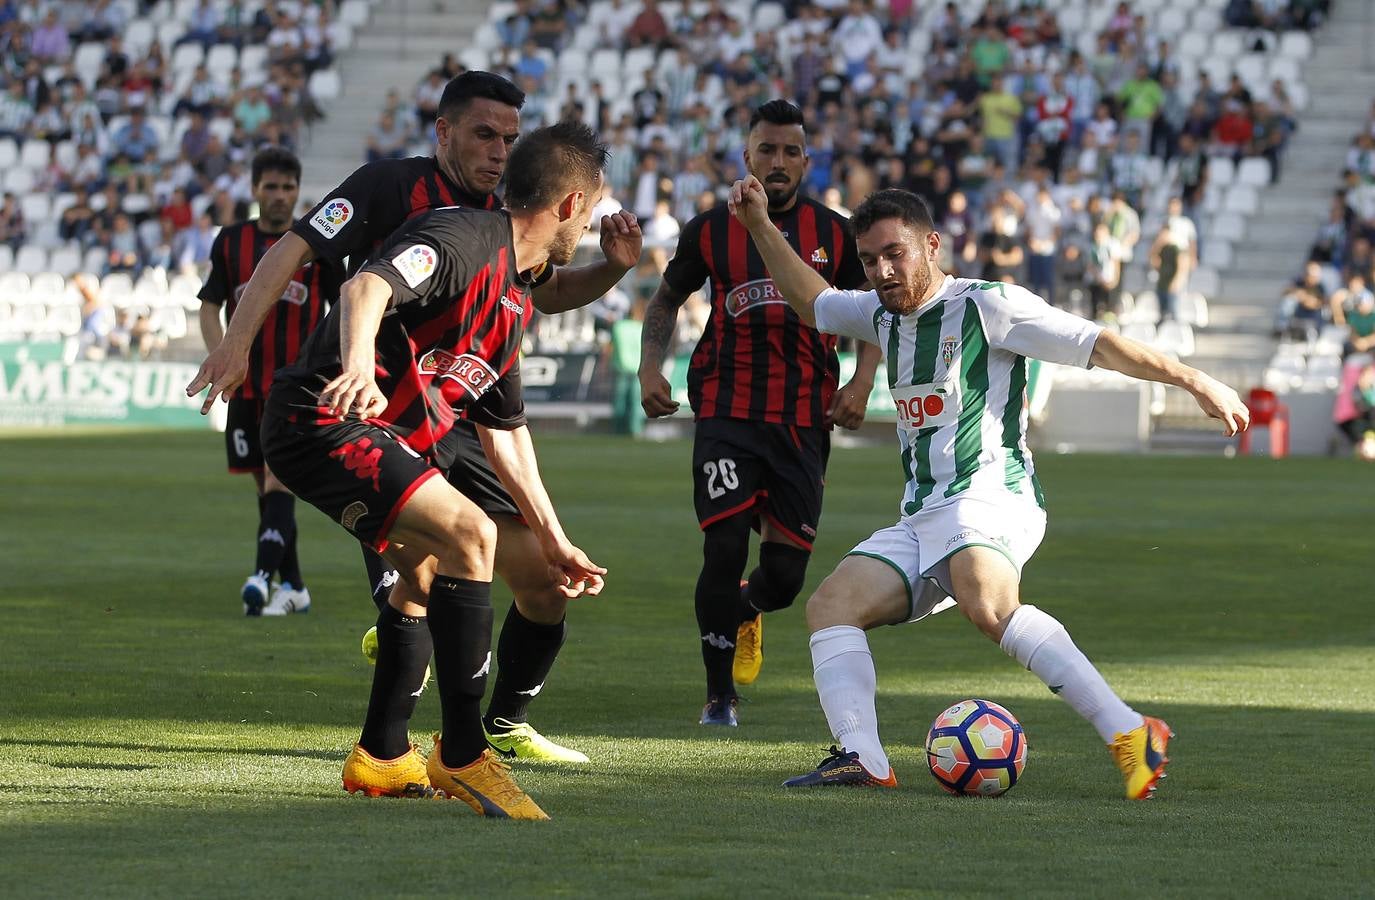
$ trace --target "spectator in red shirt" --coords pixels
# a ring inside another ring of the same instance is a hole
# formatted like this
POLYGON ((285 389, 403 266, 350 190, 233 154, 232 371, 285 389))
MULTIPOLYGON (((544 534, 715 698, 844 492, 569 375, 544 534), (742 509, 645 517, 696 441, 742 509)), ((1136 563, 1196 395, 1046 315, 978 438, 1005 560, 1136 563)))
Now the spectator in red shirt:
POLYGON ((183 188, 174 189, 168 202, 161 210, 160 217, 164 222, 170 223, 175 233, 190 227, 194 218, 194 213, 183 188))
POLYGON ((1223 112, 1213 129, 1213 139, 1216 145, 1216 153, 1231 155, 1235 160, 1239 160, 1242 154, 1252 141, 1254 128, 1247 110, 1238 100, 1225 103, 1223 112))
POLYGON ((658 9, 656 0, 644 0, 643 10, 634 18, 624 38, 628 47, 653 46, 664 48, 670 44, 669 38, 670 32, 667 22, 658 9))

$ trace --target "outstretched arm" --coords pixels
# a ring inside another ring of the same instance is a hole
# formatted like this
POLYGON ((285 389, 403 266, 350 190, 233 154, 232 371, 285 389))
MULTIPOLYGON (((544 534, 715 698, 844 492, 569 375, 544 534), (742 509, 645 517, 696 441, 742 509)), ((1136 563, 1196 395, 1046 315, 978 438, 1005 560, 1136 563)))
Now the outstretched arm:
POLYGON ((557 314, 585 306, 608 293, 639 260, 642 248, 642 234, 636 217, 630 212, 623 211, 601 218, 601 245, 605 259, 582 267, 557 269, 548 281, 536 288, 533 295, 534 305, 542 314, 557 314))
POLYGON ((555 582, 560 592, 569 599, 584 595, 595 596, 602 590, 605 569, 592 563, 583 551, 571 544, 562 528, 538 471, 536 458, 528 427, 522 426, 512 430, 494 429, 478 425, 478 432, 486 455, 502 483, 510 493, 526 522, 538 539, 546 559, 552 569, 557 571, 555 582))
POLYGON ((1225 433, 1230 436, 1246 429, 1249 424, 1249 410, 1234 390, 1201 371, 1172 359, 1147 346, 1104 330, 1096 340, 1090 359, 1091 365, 1120 372, 1132 377, 1177 386, 1189 391, 1206 414, 1223 422, 1225 433))
POLYGON ((661 372, 676 326, 678 313, 688 296, 675 290, 663 280, 646 308, 641 337, 641 358, 638 372, 641 388, 641 404, 648 417, 670 416, 678 410, 679 404, 671 399, 671 385, 661 372))
POLYGON ((771 277, 779 291, 803 322, 812 327, 816 325, 813 303, 818 295, 829 287, 825 279, 800 258, 769 219, 766 196, 762 184, 752 175, 744 180, 736 182, 732 187, 728 204, 731 211, 749 231, 771 277))
POLYGON ((246 286, 222 339, 209 354, 186 389, 187 396, 193 396, 206 386, 210 388, 201 410, 202 414, 207 413, 218 395, 228 399, 246 378, 249 355, 253 341, 269 311, 282 296, 294 272, 314 257, 310 244, 290 230, 278 239, 259 262, 246 286))

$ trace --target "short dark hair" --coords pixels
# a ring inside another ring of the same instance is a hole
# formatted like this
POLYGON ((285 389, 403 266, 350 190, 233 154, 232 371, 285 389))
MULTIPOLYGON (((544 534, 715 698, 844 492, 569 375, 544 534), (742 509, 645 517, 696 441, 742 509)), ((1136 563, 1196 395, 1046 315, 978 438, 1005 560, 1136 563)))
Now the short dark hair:
POLYGON ((491 72, 470 69, 458 75, 449 81, 444 90, 437 110, 439 116, 451 121, 459 117, 474 99, 489 99, 521 110, 525 100, 525 93, 505 77, 491 72))
POLYGON ((264 148, 254 156, 251 166, 251 184, 256 186, 266 172, 271 171, 290 175, 300 182, 302 170, 301 162, 295 154, 283 147, 277 146, 270 146, 264 148))
POLYGON ((751 114, 748 127, 751 130, 761 122, 779 125, 797 125, 805 128, 805 118, 802 110, 795 104, 785 99, 773 99, 755 108, 751 114))
POLYGON ((608 160, 609 150, 592 129, 580 122, 560 122, 530 132, 518 140, 507 161, 507 184, 503 199, 505 205, 512 210, 537 209, 555 203, 566 193, 576 190, 591 191, 608 160))
POLYGON ((856 235, 862 235, 881 220, 895 218, 919 232, 925 233, 935 231, 935 224, 928 203, 917 194, 901 189, 891 188, 878 191, 870 195, 854 210, 851 223, 856 235))

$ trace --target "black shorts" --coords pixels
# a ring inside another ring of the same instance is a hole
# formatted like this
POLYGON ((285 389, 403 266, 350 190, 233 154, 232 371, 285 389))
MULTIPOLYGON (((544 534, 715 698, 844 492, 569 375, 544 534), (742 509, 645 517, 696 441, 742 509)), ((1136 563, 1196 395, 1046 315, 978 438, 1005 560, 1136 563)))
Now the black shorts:
POLYGON ((477 426, 467 420, 461 419, 454 423, 452 430, 441 439, 435 451, 436 463, 445 473, 450 484, 474 503, 488 516, 505 515, 520 518, 520 512, 514 501, 502 484, 489 463, 477 432, 477 426))
POLYGON ((234 398, 228 401, 225 440, 229 472, 234 474, 257 473, 264 471, 264 463, 260 440, 260 431, 264 405, 262 400, 234 398))
POLYGON ((262 422, 262 449, 272 471, 293 494, 311 504, 380 553, 387 546, 387 535, 402 507, 423 483, 442 473, 403 442, 381 427, 354 420, 323 425, 315 424, 315 411, 290 407, 275 394, 267 405, 262 422))
POLYGON ((702 529, 747 510, 765 518, 800 545, 811 550, 819 522, 830 443, 828 430, 715 417, 697 421, 693 453, 694 503, 702 529))

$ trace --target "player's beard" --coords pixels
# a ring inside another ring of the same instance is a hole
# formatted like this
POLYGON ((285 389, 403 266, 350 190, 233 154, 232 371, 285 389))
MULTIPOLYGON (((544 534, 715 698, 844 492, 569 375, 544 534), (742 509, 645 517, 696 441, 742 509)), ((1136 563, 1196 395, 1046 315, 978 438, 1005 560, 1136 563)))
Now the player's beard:
POLYGON ((765 194, 768 200, 768 209, 777 210, 789 204, 800 189, 800 182, 771 182, 767 180, 763 182, 765 194))
POLYGON ((263 225, 267 230, 275 232, 284 230, 291 225, 291 205, 284 203, 274 203, 261 210, 260 219, 263 225))
POLYGON ((549 246, 549 264, 556 266, 565 266, 571 262, 576 252, 583 231, 580 227, 575 229, 560 230, 549 246))
POLYGON ((932 280, 932 275, 929 265, 922 265, 917 269, 894 290, 879 290, 878 295, 881 305, 892 314, 905 315, 912 313, 921 305, 929 290, 932 280))

